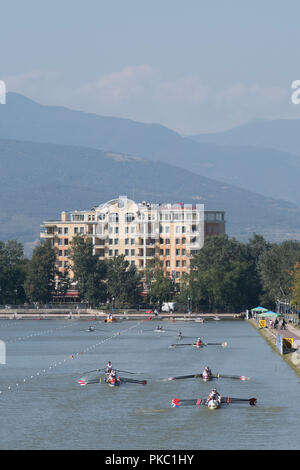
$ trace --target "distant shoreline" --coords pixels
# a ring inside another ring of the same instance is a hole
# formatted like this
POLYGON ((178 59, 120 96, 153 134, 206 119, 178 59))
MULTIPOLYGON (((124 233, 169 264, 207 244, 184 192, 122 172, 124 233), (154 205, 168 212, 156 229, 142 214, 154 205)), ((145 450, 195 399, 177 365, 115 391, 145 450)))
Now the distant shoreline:
MULTIPOLYGON (((109 313, 102 311, 92 309, 88 309, 75 313, 69 309, 64 310, 60 309, 41 309, 37 311, 36 309, 13 309, 9 310, 0 310, 0 319, 12 319, 17 320, 36 319, 43 320, 60 319, 64 320, 68 319, 73 320, 86 320, 103 321, 108 318, 109 313)), ((175 321, 195 321, 196 319, 205 321, 207 320, 214 321, 217 317, 220 320, 245 319, 238 313, 232 313, 212 314, 208 313, 202 314, 170 313, 161 312, 156 317, 155 314, 136 311, 125 312, 125 311, 121 313, 112 313, 113 319, 116 321, 133 320, 145 320, 143 321, 155 320, 164 321, 162 320, 175 321)))

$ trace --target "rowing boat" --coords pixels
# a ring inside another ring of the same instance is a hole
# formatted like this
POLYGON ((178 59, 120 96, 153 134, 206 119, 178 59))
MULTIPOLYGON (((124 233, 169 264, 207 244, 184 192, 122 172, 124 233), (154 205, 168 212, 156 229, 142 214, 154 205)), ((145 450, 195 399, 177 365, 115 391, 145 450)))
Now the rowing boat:
POLYGON ((106 374, 100 374, 102 375, 95 378, 88 379, 90 378, 83 377, 76 381, 82 386, 85 386, 89 384, 95 384, 104 383, 111 387, 118 386, 122 384, 129 383, 146 385, 147 384, 147 380, 140 380, 132 379, 124 377, 119 377, 119 381, 111 380, 113 381, 108 381, 106 376, 104 375, 106 374))
POLYGON ((214 410, 219 408, 222 404, 226 403, 228 405, 232 403, 241 403, 248 402, 250 406, 255 406, 257 399, 255 398, 250 398, 248 399, 231 397, 222 397, 218 400, 212 399, 207 402, 203 398, 193 399, 184 399, 182 400, 177 398, 173 398, 171 402, 171 406, 177 408, 181 406, 195 406, 199 407, 201 405, 207 406, 210 410, 214 410))
POLYGON ((236 375, 230 375, 222 374, 216 373, 218 374, 212 374, 197 373, 188 375, 181 376, 169 377, 166 379, 162 379, 165 381, 169 381, 194 378, 199 378, 203 380, 204 381, 209 381, 213 379, 225 378, 230 379, 234 379, 244 381, 249 380, 249 377, 236 375))

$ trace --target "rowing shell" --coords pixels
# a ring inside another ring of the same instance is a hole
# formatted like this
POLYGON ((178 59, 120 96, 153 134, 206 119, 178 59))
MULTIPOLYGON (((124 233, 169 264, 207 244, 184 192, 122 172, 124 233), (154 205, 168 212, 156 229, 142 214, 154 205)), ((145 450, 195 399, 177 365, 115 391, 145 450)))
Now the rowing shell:
POLYGON ((172 399, 171 406, 177 408, 181 406, 188 406, 192 405, 199 407, 200 405, 204 405, 208 407, 208 408, 212 410, 216 409, 220 407, 221 403, 225 403, 228 405, 231 403, 235 403, 248 402, 250 406, 255 406, 257 399, 255 398, 246 399, 242 398, 226 397, 221 397, 220 400, 209 400, 207 404, 206 401, 201 398, 195 399, 183 399, 183 400, 176 398, 172 399))

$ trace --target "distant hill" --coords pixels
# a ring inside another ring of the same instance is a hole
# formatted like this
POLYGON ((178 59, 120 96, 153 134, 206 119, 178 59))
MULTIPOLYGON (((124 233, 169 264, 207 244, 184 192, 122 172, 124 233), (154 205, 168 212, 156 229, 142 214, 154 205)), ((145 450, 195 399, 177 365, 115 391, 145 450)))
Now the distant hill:
POLYGON ((257 120, 241 125, 229 130, 222 132, 207 134, 202 134, 190 136, 190 138, 200 143, 210 143, 229 146, 253 146, 263 148, 275 149, 281 151, 290 153, 300 156, 299 142, 300 128, 300 119, 292 120, 257 120))
MULTIPOLYGON (((300 206, 300 193, 298 189, 298 178, 300 167, 300 158, 284 151, 268 148, 256 147, 255 132, 250 133, 248 139, 240 140, 238 144, 230 143, 228 139, 224 144, 218 141, 211 142, 201 141, 197 137, 191 138, 182 137, 177 133, 158 124, 146 124, 130 120, 104 116, 52 106, 43 106, 17 93, 7 93, 7 105, 0 105, 0 138, 88 147, 132 155, 144 159, 164 162, 227 184, 231 184, 263 195, 270 198, 286 200, 300 206)), ((269 142, 282 141, 288 142, 288 136, 293 134, 293 140, 296 146, 296 134, 292 132, 292 125, 296 128, 300 121, 272 121, 260 124, 270 128, 268 132, 269 140, 261 141, 261 145, 266 143, 267 147, 274 147, 269 142), (290 134, 286 129, 290 125, 290 134)), ((231 132, 242 132, 243 126, 231 132)), ((265 131, 261 131, 261 140, 265 131)))
POLYGON ((283 201, 271 199, 231 185, 227 185, 162 162, 155 162, 123 154, 103 151, 89 148, 8 140, 1 139, 0 144, 0 239, 17 238, 24 243, 31 243, 39 239, 40 227, 44 220, 58 219, 62 210, 87 209, 121 195, 125 195, 138 201, 204 203, 206 209, 226 211, 226 228, 229 235, 245 241, 252 236, 253 232, 260 233, 270 240, 279 241, 288 238, 299 239, 300 213, 299 207, 283 201))

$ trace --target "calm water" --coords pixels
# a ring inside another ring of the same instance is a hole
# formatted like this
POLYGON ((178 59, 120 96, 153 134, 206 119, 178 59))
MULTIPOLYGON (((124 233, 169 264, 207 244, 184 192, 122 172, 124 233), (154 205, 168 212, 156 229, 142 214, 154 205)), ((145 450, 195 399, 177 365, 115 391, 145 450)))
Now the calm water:
POLYGON ((87 332, 88 321, 32 321, 0 320, 0 338, 6 342, 7 365, 0 365, 1 414, 0 449, 104 449, 108 450, 159 449, 163 450, 188 449, 300 449, 300 379, 246 321, 208 321, 203 324, 191 322, 161 322, 168 331, 159 334, 152 332, 157 322, 137 322, 125 321, 114 324, 93 322, 96 332, 87 332), (171 398, 191 398, 206 397, 212 384, 189 379, 180 381, 164 382, 160 378, 202 372, 205 365, 210 365, 213 372, 251 376, 251 381, 241 382, 236 380, 220 379, 214 382, 221 394, 244 398, 257 397, 257 406, 251 407, 247 404, 231 404, 213 412, 203 407, 171 408, 171 398), (148 380, 147 386, 127 384, 119 388, 110 388, 103 384, 80 387, 76 381, 86 371, 103 367, 109 359, 116 368, 141 373, 137 375, 119 374, 128 377, 148 380), (208 346, 200 350, 189 346, 169 349, 170 344, 176 342, 176 334, 180 328, 184 336, 183 342, 193 342, 197 336, 204 336, 204 342, 227 342, 229 347, 208 346))

